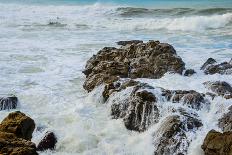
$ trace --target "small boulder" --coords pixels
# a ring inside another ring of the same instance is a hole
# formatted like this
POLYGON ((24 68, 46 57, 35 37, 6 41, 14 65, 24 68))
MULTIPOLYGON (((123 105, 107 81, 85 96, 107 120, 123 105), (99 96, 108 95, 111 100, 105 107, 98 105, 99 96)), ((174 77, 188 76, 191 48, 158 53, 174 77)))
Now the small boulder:
POLYGON ((0 110, 5 110, 8 109, 6 110, 12 109, 16 109, 18 102, 18 98, 14 96, 10 96, 8 97, 0 97, 0 110))
POLYGON ((184 76, 191 76, 196 73, 195 70, 191 69, 187 69, 184 73, 184 76))
POLYGON ((223 132, 230 131, 232 131, 232 106, 230 106, 228 110, 229 110, 226 114, 222 115, 224 116, 218 120, 218 124, 220 128, 221 128, 223 132))
POLYGON ((31 140, 32 136, 32 134, 35 128, 35 124, 34 120, 19 111, 18 111, 10 113, 10 114, 4 119, 0 125, 0 131, 5 132, 11 133, 15 134, 18 138, 22 138, 27 140, 31 140))
POLYGON ((218 132, 214 130, 210 130, 212 131, 209 131, 205 138, 202 146, 201 146, 204 151, 205 155, 231 155, 232 153, 232 133, 231 131, 222 133, 218 132))
POLYGON ((54 133, 52 132, 47 132, 44 137, 39 143, 37 147, 37 151, 42 151, 50 149, 50 150, 54 150, 55 148, 56 142, 57 144, 57 139, 54 133))

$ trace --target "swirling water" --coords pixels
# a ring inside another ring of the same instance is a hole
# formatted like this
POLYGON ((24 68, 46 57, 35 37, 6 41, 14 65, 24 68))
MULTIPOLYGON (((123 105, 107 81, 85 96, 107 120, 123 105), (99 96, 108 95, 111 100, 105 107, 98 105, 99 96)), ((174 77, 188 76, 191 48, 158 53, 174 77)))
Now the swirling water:
MULTIPOLYGON (((145 40, 158 40, 172 44, 183 59, 187 68, 194 68, 198 73, 191 77, 184 77, 179 75, 167 74, 162 78, 154 80, 140 79, 155 86, 159 86, 169 89, 192 89, 203 93, 207 91, 202 84, 206 80, 223 80, 232 84, 230 75, 215 75, 205 76, 199 68, 207 58, 212 57, 219 61, 229 60, 232 56, 232 2, 228 0, 218 1, 214 0, 192 1, 173 0, 161 1, 104 1, 63 1, 57 0, 51 1, 39 0, 1 1, 0 6, 0 85, 0 94, 14 94, 19 97, 20 105, 17 109, 32 117, 40 130, 34 132, 32 141, 37 143, 46 130, 52 130, 57 134, 58 140, 56 150, 52 152, 46 152, 42 154, 124 154, 151 154, 154 150, 151 137, 153 129, 158 126, 152 126, 149 130, 143 133, 137 133, 126 130, 121 120, 114 120, 110 118, 109 106, 101 103, 101 98, 97 90, 89 94, 81 87, 85 79, 82 71, 87 60, 100 49, 106 46, 116 46, 115 42, 119 40, 138 39, 145 40)), ((198 113, 205 126, 193 136, 193 141, 190 146, 188 154, 193 155, 198 155, 202 153, 200 146, 205 135, 211 128, 217 129, 217 120, 230 104, 231 100, 225 100, 219 97, 213 101, 209 111, 203 110, 198 113)), ((3 119, 10 111, 0 111, 0 118, 3 119)))

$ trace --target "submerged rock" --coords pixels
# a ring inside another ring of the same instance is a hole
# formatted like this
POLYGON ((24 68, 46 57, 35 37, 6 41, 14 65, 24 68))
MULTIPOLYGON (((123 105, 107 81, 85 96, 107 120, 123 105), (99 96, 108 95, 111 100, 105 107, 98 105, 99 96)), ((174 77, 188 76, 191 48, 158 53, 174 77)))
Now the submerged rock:
POLYGON ((190 142, 192 140, 188 138, 186 134, 189 130, 193 130, 198 128, 202 126, 202 125, 201 121, 197 119, 186 113, 185 115, 177 115, 169 116, 163 121, 161 125, 158 129, 154 134, 155 142, 155 149, 156 147, 154 154, 157 155, 169 155, 173 154, 178 155, 183 155, 187 154, 187 150, 190 142))
POLYGON ((215 64, 217 63, 214 59, 210 58, 203 64, 204 65, 200 68, 205 71, 203 72, 206 74, 217 74, 215 73, 222 74, 232 74, 232 61, 228 62, 223 62, 219 64, 215 64))
POLYGON ((217 95, 219 96, 223 96, 224 98, 228 99, 232 98, 232 87, 226 82, 222 81, 218 81, 212 82, 209 81, 202 83, 209 89, 217 95))
POLYGON ((224 116, 218 120, 218 124, 220 128, 221 128, 223 132, 230 131, 232 131, 232 106, 230 106, 228 110, 229 110, 226 114, 222 115, 224 116))
POLYGON ((7 110, 12 109, 16 109, 18 102, 18 98, 14 96, 10 96, 8 97, 0 97, 0 110, 4 110, 9 109, 7 110))
POLYGON ((42 151, 50 149, 50 150, 54 150, 55 148, 56 142, 57 144, 57 139, 54 133, 52 132, 47 132, 44 137, 39 143, 37 147, 37 151, 42 151))
POLYGON ((0 154, 9 155, 7 154, 14 155, 37 155, 36 149, 36 145, 33 143, 29 141, 32 137, 32 133, 35 127, 34 121, 30 118, 24 114, 18 111, 16 112, 10 113, 2 122, 0 125, 0 154))
POLYGON ((205 155, 231 155, 232 153, 232 133, 231 131, 222 133, 218 132, 214 130, 210 130, 212 131, 209 131, 206 137, 205 137, 203 145, 201 146, 204 151, 205 155))
POLYGON ((120 78, 161 78, 164 74, 168 72, 177 73, 181 74, 185 67, 185 64, 180 57, 178 57, 174 48, 170 45, 166 43, 161 43, 158 41, 150 41, 146 43, 139 42, 135 44, 133 40, 130 44, 130 42, 123 43, 121 44, 126 45, 120 48, 106 47, 101 50, 95 55, 88 60, 84 71, 83 72, 86 76, 86 80, 83 86, 87 91, 91 91, 97 86, 103 83, 111 83, 116 81, 120 78))

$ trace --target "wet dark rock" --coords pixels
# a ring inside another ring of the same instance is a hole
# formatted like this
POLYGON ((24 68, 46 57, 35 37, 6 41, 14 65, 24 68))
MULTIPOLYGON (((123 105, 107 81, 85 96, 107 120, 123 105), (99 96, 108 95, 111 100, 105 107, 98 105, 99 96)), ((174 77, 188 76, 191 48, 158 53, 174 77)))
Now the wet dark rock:
POLYGON ((195 70, 191 69, 187 69, 184 73, 184 76, 191 76, 196 73, 195 70))
POLYGON ((136 44, 134 43, 123 46, 121 48, 107 47, 104 48, 97 53, 97 55, 92 56, 87 62, 85 69, 83 72, 86 76, 86 80, 83 86, 87 91, 91 91, 97 86, 103 83, 107 84, 115 82, 121 78, 161 78, 164 74, 168 72, 181 74, 185 67, 185 65, 181 58, 177 56, 175 49, 170 45, 166 43, 161 43, 157 41, 150 41, 146 43, 140 43, 136 44))
POLYGON ((221 128, 223 132, 230 131, 232 131, 232 106, 230 106, 228 110, 229 110, 227 113, 222 116, 223 117, 219 119, 218 122, 219 127, 221 128))
POLYGON ((8 97, 0 97, 0 110, 4 110, 9 109, 7 110, 12 109, 16 109, 18 102, 18 98, 14 96, 10 96, 8 97))
POLYGON ((186 134, 188 131, 196 129, 202 126, 202 125, 201 121, 196 118, 193 117, 186 113, 185 115, 177 115, 169 116, 164 120, 163 120, 161 125, 158 130, 154 133, 155 141, 154 139, 156 148, 154 154, 157 155, 167 155, 176 154, 178 155, 183 154, 183 155, 187 154, 187 150, 190 142, 192 140, 188 138, 186 134))
POLYGON ((119 45, 125 46, 129 44, 136 44, 143 43, 143 41, 139 40, 131 40, 127 41, 120 41, 116 43, 119 45))
POLYGON ((15 134, 18 138, 22 138, 27 140, 31 140, 33 131, 34 131, 35 127, 35 125, 34 120, 19 111, 18 111, 10 113, 5 119, 4 119, 0 125, 0 131, 5 132, 11 133, 15 134))
POLYGON ((186 91, 184 90, 163 90, 163 91, 162 95, 169 101, 173 102, 174 103, 178 103, 182 102, 184 104, 188 105, 188 107, 199 110, 202 106, 209 103, 205 98, 204 99, 205 95, 197 92, 193 90, 186 91))
POLYGON ((203 84, 214 93, 219 96, 223 96, 224 98, 228 99, 232 98, 232 89, 231 85, 226 82, 222 81, 214 81, 216 82, 206 81, 208 82, 204 82, 203 84))
POLYGON ((212 131, 209 131, 205 138, 202 146, 201 146, 204 151, 205 155, 231 155, 232 153, 232 133, 231 131, 222 133, 218 132, 214 130, 210 130, 212 131))
POLYGON ((54 133, 52 132, 47 132, 44 137, 39 143, 37 147, 37 151, 42 151, 50 149, 50 150, 54 150, 55 148, 56 142, 57 144, 57 139, 54 133))
POLYGON ((206 61, 206 63, 200 68, 205 71, 203 72, 206 74, 214 74, 218 73, 219 74, 232 74, 232 65, 231 61, 229 62, 223 62, 219 64, 216 64, 216 61, 214 59, 210 58, 206 61))
POLYGON ((0 125, 0 154, 8 155, 37 155, 36 149, 36 145, 33 143, 29 141, 32 137, 32 133, 35 127, 34 121, 30 118, 24 114, 18 111, 16 112, 10 113, 2 122, 0 125))
POLYGON ((111 114, 114 119, 123 118, 124 123, 127 129, 141 132, 147 129, 149 125, 150 125, 157 122, 159 117, 159 112, 158 108, 156 104, 156 99, 155 95, 144 88, 148 88, 146 84, 145 84, 140 84, 134 87, 129 97, 123 100, 111 105, 111 114))
POLYGON ((212 58, 208 58, 206 62, 202 65, 201 70, 204 70, 209 66, 216 63, 216 60, 212 58))

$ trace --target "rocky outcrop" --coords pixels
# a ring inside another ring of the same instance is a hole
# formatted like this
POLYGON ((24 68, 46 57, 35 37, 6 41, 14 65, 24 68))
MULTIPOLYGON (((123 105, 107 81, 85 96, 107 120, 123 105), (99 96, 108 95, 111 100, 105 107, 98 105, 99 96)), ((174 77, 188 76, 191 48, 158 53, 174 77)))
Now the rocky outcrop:
POLYGON ((37 151, 52 150, 56 149, 55 148, 56 142, 57 144, 57 139, 54 133, 52 132, 46 132, 45 136, 44 137, 39 143, 37 147, 37 151))
POLYGON ((232 63, 231 59, 229 62, 224 62, 217 64, 216 60, 212 59, 214 58, 209 58, 203 65, 201 68, 201 70, 204 70, 204 73, 207 74, 217 74, 215 73, 222 74, 232 74, 232 63))
POLYGON ((202 146, 202 148, 204 151, 205 155, 231 155, 232 153, 232 133, 231 131, 222 133, 218 132, 214 130, 210 130, 204 140, 204 142, 202 146))
POLYGON ((187 154, 187 150, 189 145, 191 141, 192 140, 188 138, 186 133, 191 130, 197 129, 198 128, 202 126, 202 125, 201 121, 194 117, 193 117, 187 113, 183 114, 185 115, 177 115, 169 116, 164 120, 159 128, 154 134, 155 140, 155 144, 156 148, 154 154, 157 155, 172 155, 170 154, 182 155, 187 154))
POLYGON ((18 102, 18 98, 14 96, 9 96, 7 97, 0 97, 0 110, 5 110, 8 109, 6 110, 12 109, 16 109, 18 102))
POLYGON ((37 155, 36 148, 35 144, 29 141, 32 137, 32 133, 35 127, 34 121, 30 118, 24 114, 18 111, 16 112, 10 113, 2 122, 0 125, 0 154, 19 155, 37 155))
POLYGON ((214 82, 208 81, 203 83, 206 87, 207 88, 213 92, 214 93, 216 94, 214 95, 222 96, 227 99, 228 99, 232 98, 232 87, 227 82, 221 81, 216 81, 214 82))
POLYGON ((161 78, 165 73, 170 72, 177 73, 181 74, 185 67, 185 65, 181 58, 177 56, 175 49, 170 45, 166 43, 161 43, 158 41, 150 41, 146 43, 138 42, 130 41, 132 42, 125 42, 120 44, 125 45, 120 48, 106 47, 101 50, 95 55, 88 60, 84 71, 83 72, 86 76, 86 80, 83 86, 87 91, 91 91, 97 86, 103 83, 111 83, 116 81, 120 78, 161 78))

